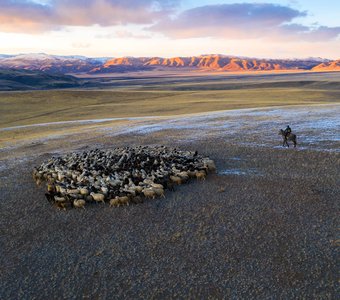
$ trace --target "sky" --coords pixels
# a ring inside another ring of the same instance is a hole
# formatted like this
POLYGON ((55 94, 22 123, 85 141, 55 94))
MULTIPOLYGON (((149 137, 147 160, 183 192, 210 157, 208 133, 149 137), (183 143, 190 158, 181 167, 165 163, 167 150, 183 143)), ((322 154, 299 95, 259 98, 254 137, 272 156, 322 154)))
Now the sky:
POLYGON ((264 0, 260 1, 188 0, 65 0, 0 0, 0 53, 5 54, 32 53, 44 53, 62 55, 82 55, 90 57, 151 56, 171 57, 207 54, 220 54, 264 58, 295 58, 318 57, 333 59, 340 59, 340 0, 264 0))

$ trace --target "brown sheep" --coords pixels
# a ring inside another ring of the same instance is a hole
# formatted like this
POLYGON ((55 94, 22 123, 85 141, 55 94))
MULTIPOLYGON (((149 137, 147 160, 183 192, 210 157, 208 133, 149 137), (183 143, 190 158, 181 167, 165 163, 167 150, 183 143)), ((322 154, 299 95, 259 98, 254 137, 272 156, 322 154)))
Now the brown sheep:
POLYGON ((187 171, 189 177, 191 178, 195 178, 196 176, 196 171, 189 171, 191 170, 187 171))
POLYGON ((120 204, 120 201, 118 197, 111 199, 110 202, 110 207, 117 206, 121 205, 120 204))
POLYGON ((110 200, 110 207, 115 206, 125 205, 129 205, 129 202, 130 200, 128 196, 120 196, 122 197, 117 196, 116 197, 110 200))
POLYGON ((162 188, 158 188, 152 187, 151 189, 155 192, 156 196, 165 198, 164 191, 164 189, 162 188))
POLYGON ((207 173, 203 170, 199 171, 198 172, 197 170, 196 175, 197 180, 205 180, 206 174, 207 173))
POLYGON ((122 196, 117 198, 119 199, 121 205, 129 205, 129 200, 130 200, 128 196, 122 196))
POLYGON ((50 194, 51 193, 55 192, 55 186, 52 184, 47 184, 47 190, 50 194))
POLYGON ((147 189, 143 189, 143 191, 142 191, 144 195, 146 198, 150 198, 155 199, 156 195, 155 191, 149 188, 147 189))
POLYGON ((181 178, 178 176, 170 176, 170 180, 174 183, 178 185, 180 185, 182 182, 181 178))

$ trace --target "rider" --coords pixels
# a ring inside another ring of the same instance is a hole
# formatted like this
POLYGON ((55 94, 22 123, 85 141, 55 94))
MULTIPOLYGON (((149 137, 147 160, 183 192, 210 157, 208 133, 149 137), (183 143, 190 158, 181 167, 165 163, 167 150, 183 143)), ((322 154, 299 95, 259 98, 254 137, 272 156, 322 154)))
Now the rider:
POLYGON ((285 138, 287 138, 292 131, 289 125, 288 124, 285 130, 284 129, 285 138))

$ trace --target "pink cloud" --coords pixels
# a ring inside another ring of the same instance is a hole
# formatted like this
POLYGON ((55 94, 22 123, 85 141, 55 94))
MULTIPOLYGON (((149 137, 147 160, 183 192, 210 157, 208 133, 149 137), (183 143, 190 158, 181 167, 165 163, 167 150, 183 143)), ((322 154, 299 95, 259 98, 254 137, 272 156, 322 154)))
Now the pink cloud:
POLYGON ((276 39, 313 41, 315 39, 328 40, 336 38, 340 33, 340 27, 328 27, 324 26, 316 27, 310 27, 298 24, 291 24, 292 20, 298 17, 303 17, 307 16, 307 12, 297 10, 289 7, 268 3, 244 3, 240 4, 233 4, 211 5, 193 8, 185 11, 173 18, 168 17, 155 24, 148 28, 149 30, 162 33, 167 36, 174 38, 187 38, 210 37, 237 39, 257 39, 262 38, 274 40, 276 39))
POLYGON ((63 26, 90 26, 96 24, 102 26, 109 26, 129 24, 150 24, 169 14, 171 10, 177 2, 177 0, 156 1, 152 0, 74 0, 70 1, 66 0, 53 0, 48 5, 44 5, 29 1, 0 0, 0 30, 10 32, 36 32, 47 31, 53 29, 57 29, 63 26))

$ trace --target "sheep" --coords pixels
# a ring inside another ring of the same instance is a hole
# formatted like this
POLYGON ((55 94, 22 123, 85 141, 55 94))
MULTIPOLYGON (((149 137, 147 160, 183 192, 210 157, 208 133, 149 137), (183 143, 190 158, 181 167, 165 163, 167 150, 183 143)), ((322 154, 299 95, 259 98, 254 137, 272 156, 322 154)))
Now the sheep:
POLYGON ((195 178, 196 176, 196 171, 192 171, 191 170, 187 171, 188 176, 191 178, 195 178))
POLYGON ((196 172, 196 176, 197 180, 205 180, 206 174, 207 173, 203 170, 198 171, 196 172))
POLYGON ((181 183, 185 183, 189 180, 189 176, 187 172, 185 171, 183 171, 176 174, 176 175, 181 178, 181 183))
POLYGON ((144 179, 143 183, 149 185, 153 184, 155 182, 151 179, 144 179))
POLYGON ((60 193, 60 187, 61 189, 60 185, 55 185, 55 189, 57 193, 60 193))
POLYGON ((69 194, 65 197, 68 199, 72 199, 70 200, 77 199, 81 199, 84 197, 82 195, 78 194, 69 194))
POLYGON ((108 189, 107 187, 102 186, 101 188, 101 192, 102 191, 104 195, 107 195, 109 190, 108 189))
POLYGON ((131 148, 128 147, 105 151, 96 149, 80 154, 74 153, 61 158, 53 158, 39 167, 34 169, 32 175, 38 186, 42 183, 46 186, 48 195, 52 202, 58 204, 59 208, 80 207, 87 202, 110 202, 110 206, 126 205, 130 202, 139 203, 148 198, 165 197, 165 189, 174 189, 175 185, 181 185, 193 178, 204 180, 209 173, 216 170, 215 163, 207 157, 198 156, 197 152, 183 151, 161 147, 152 148, 144 147, 131 148), (117 164, 116 160, 122 158, 121 165, 117 164))
POLYGON ((120 205, 120 201, 118 197, 111 199, 109 203, 110 203, 110 207, 115 206, 119 206, 120 205))
POLYGON ((77 189, 67 189, 67 194, 78 194, 81 192, 77 189))
POLYGON ((93 197, 90 195, 86 195, 85 197, 85 201, 90 202, 94 201, 93 200, 93 197))
POLYGON ((90 195, 92 196, 93 200, 97 202, 97 203, 99 202, 103 202, 105 205, 105 196, 103 194, 91 192, 90 195))
POLYGON ((129 200, 131 199, 127 196, 122 196, 117 198, 119 199, 121 205, 129 205, 129 200))
POLYGON ((121 196, 123 197, 116 196, 116 197, 110 200, 110 207, 114 206, 118 206, 119 207, 121 205, 129 205, 129 197, 127 196, 121 196))
POLYGON ((89 193, 88 189, 86 188, 80 188, 79 191, 81 195, 87 196, 89 193))
POLYGON ((66 203, 64 202, 55 202, 54 206, 55 205, 60 211, 62 209, 66 211, 66 203))
POLYGON ((52 175, 48 175, 47 178, 47 182, 50 184, 55 184, 56 180, 52 177, 50 176, 52 175))
POLYGON ((156 195, 155 191, 149 188, 146 188, 145 190, 144 188, 142 192, 146 198, 150 198, 155 199, 156 195))
POLYGON ((55 203, 56 202, 65 202, 66 200, 66 198, 64 197, 54 196, 55 203))
POLYGON ((57 172, 57 177, 59 181, 62 181, 65 177, 65 175, 59 172, 58 174, 57 172))
POLYGON ((67 190, 63 187, 60 186, 59 188, 60 194, 65 195, 67 194, 67 190))
POLYGON ((82 208, 85 209, 85 202, 86 204, 85 200, 81 199, 75 199, 73 202, 74 207, 78 208, 82 208))
POLYGON ((158 188, 152 187, 151 189, 155 192, 156 196, 162 197, 165 198, 164 191, 164 189, 162 188, 158 188))
POLYGON ((42 176, 38 176, 40 175, 36 176, 35 181, 37 186, 40 186, 41 185, 43 181, 42 176))
POLYGON ((122 191, 128 193, 132 196, 136 196, 136 189, 133 188, 135 187, 130 187, 130 189, 127 185, 123 190, 122 188, 122 191))
POLYGON ((55 186, 52 184, 47 184, 47 190, 50 194, 51 193, 55 192, 55 186))
POLYGON ((134 188, 137 193, 141 193, 143 189, 143 187, 141 186, 135 186, 134 188))
POLYGON ((202 162, 204 162, 204 166, 207 167, 208 171, 215 172, 216 170, 216 166, 213 160, 209 159, 206 159, 202 162))
POLYGON ((178 185, 180 185, 182 182, 181 178, 178 176, 170 176, 170 180, 174 183, 178 185))
POLYGON ((160 189, 164 189, 164 186, 162 184, 152 183, 151 182, 151 187, 154 188, 160 189))

